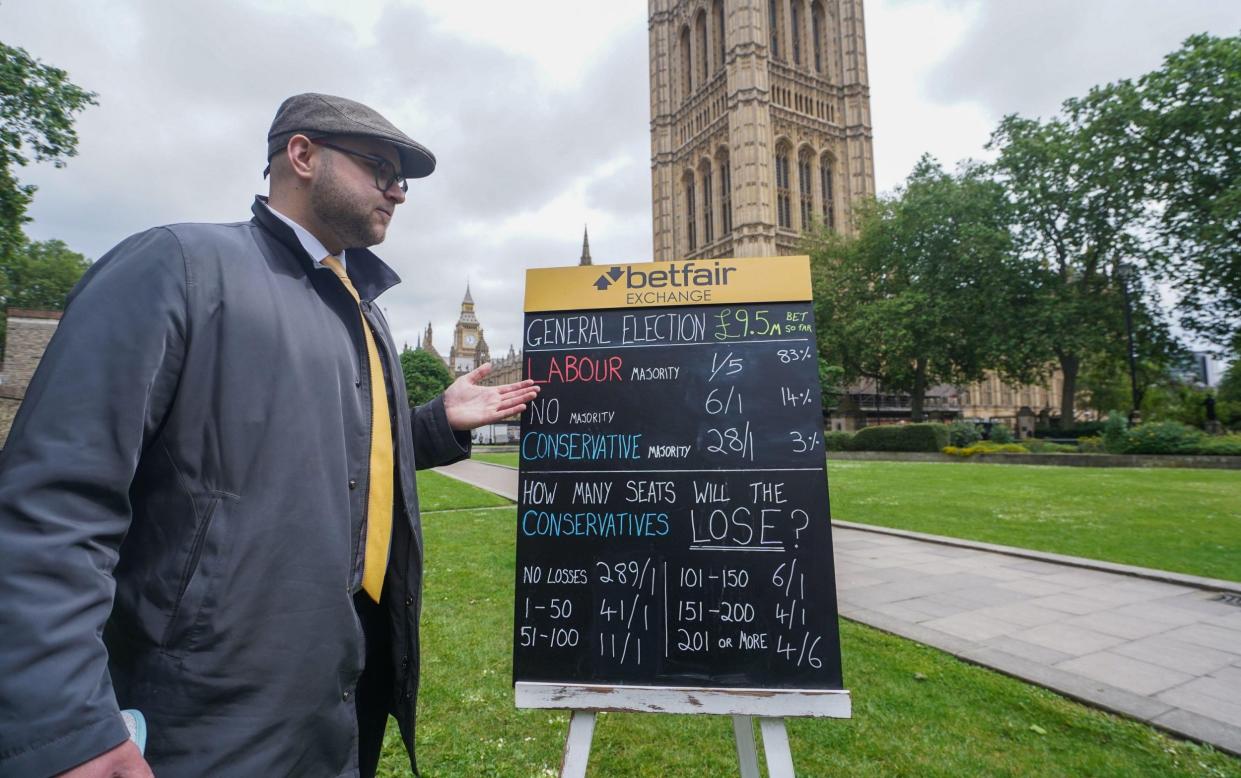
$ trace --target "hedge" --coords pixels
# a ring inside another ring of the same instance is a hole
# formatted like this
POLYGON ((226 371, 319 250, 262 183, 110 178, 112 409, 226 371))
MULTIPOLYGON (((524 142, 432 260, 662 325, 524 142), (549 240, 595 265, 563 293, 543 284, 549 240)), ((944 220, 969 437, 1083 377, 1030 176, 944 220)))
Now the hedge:
POLYGON ((858 431, 849 442, 848 447, 851 451, 937 452, 939 452, 950 443, 948 425, 940 424, 919 423, 900 425, 885 425, 865 427, 858 431))
POLYGON ((1199 445, 1197 453, 1205 455, 1241 456, 1241 434, 1231 434, 1223 436, 1210 437, 1202 441, 1199 445))
POLYGON ((1114 453, 1137 454, 1241 456, 1241 435, 1231 434, 1219 436, 1211 436, 1198 429, 1173 421, 1149 422, 1126 428, 1123 419, 1119 418, 1110 425, 1111 440, 1105 435, 1104 446, 1114 453))
POLYGON ((850 450, 853 437, 852 433, 840 431, 830 431, 824 433, 824 438, 825 450, 829 452, 837 452, 850 450))
POLYGON ((1000 453, 1027 454, 1031 451, 1022 445, 1014 443, 995 443, 988 441, 982 441, 966 447, 948 446, 943 449, 943 453, 961 457, 971 457, 977 455, 995 454, 1000 453))
POLYGON ((1204 436, 1201 431, 1173 421, 1155 422, 1141 424, 1123 431, 1123 437, 1120 445, 1121 453, 1132 454, 1174 454, 1191 455, 1197 453, 1204 436))
POLYGON ((1040 438, 1076 438, 1094 436, 1102 433, 1104 422, 1099 420, 1094 422, 1080 422, 1066 429, 1061 429, 1057 427, 1036 427, 1033 433, 1033 437, 1040 438))
POLYGON ((1088 453, 1087 450, 1078 445, 1071 445, 1048 442, 1042 439, 1034 438, 1027 438, 1020 443, 1032 453, 1076 453, 1081 452, 1088 453))

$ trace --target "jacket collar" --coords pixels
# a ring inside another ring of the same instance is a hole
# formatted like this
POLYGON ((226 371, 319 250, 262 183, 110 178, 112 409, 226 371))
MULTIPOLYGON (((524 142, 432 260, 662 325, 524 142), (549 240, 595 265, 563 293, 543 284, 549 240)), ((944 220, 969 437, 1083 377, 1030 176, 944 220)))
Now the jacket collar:
MULTIPOLYGON (((366 248, 349 248, 347 263, 349 278, 363 300, 371 301, 388 289, 400 282, 400 277, 386 264, 366 248)), ((318 264, 318 258, 312 258, 306 252, 292 229, 273 214, 266 205, 268 198, 257 194, 252 206, 253 222, 273 236, 291 252, 308 275, 317 271, 332 272, 318 264)))

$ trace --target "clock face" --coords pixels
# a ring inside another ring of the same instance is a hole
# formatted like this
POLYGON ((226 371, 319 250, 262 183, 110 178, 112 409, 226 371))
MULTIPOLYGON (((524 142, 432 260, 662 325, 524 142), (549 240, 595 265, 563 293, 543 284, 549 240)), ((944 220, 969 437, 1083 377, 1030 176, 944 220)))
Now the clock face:
POLYGON ((466 344, 471 346, 475 345, 476 341, 475 336, 471 335, 466 335, 465 340, 466 344))

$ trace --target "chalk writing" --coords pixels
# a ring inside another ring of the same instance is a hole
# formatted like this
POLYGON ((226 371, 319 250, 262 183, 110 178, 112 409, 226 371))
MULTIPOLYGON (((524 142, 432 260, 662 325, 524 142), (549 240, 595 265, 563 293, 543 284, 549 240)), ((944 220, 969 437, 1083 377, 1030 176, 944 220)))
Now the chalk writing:
MULTIPOLYGON (((618 684, 782 688, 841 688, 817 355, 810 303, 764 303, 529 315, 526 321, 525 373, 543 388, 522 416, 514 638, 514 677, 519 680, 618 684)), ((666 302, 705 292, 694 284, 730 268, 706 263, 673 274, 656 267, 620 272, 612 279, 666 302)))

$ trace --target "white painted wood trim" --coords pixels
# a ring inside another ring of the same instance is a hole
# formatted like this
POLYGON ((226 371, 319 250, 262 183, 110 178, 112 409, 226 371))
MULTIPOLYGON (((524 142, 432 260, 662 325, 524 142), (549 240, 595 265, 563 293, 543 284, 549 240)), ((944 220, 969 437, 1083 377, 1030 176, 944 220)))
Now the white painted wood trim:
POLYGON ((516 708, 560 709, 670 713, 745 715, 771 717, 789 716, 851 718, 851 698, 848 690, 737 689, 706 689, 702 688, 566 684, 518 682, 514 685, 516 708))

